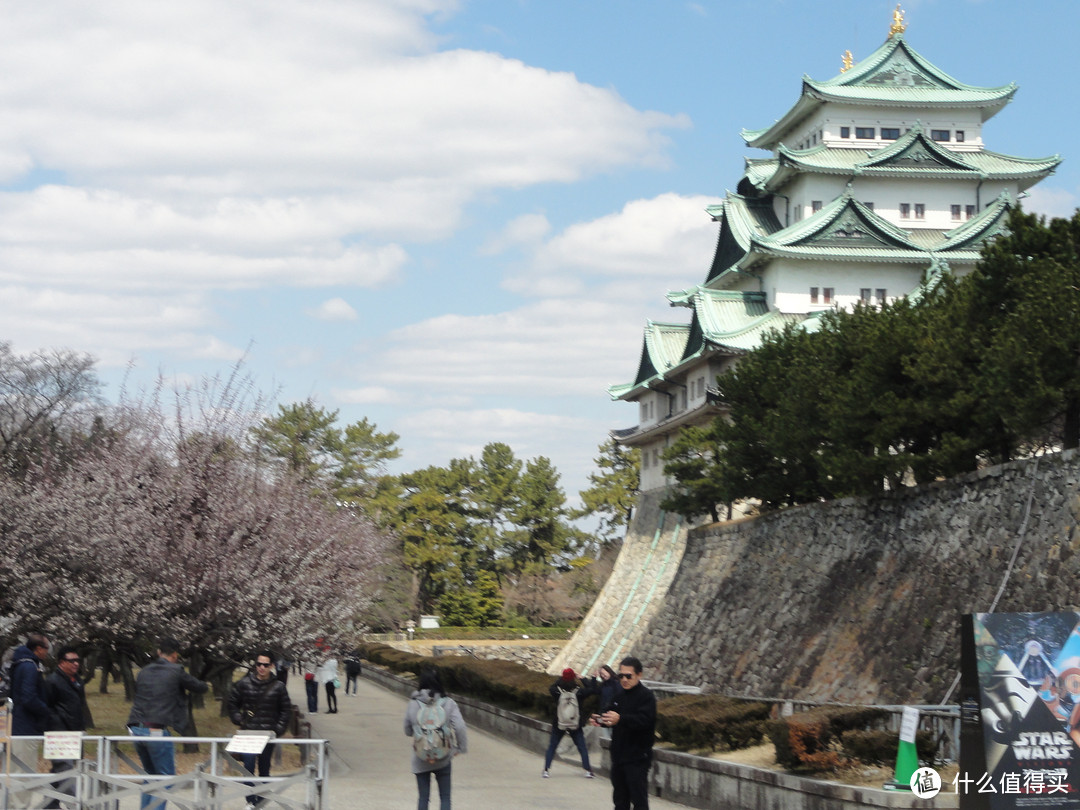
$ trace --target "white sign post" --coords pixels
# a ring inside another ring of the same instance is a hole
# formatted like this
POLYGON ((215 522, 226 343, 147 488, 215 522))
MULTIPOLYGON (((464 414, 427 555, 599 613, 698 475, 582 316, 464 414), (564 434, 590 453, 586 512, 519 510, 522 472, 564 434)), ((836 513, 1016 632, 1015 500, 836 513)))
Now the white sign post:
POLYGON ((83 731, 45 731, 44 736, 43 756, 47 760, 77 760, 82 758, 82 751, 83 731))
POLYGON ((225 750, 230 753, 239 754, 261 754, 270 740, 275 736, 273 731, 243 730, 236 733, 227 745, 225 750))

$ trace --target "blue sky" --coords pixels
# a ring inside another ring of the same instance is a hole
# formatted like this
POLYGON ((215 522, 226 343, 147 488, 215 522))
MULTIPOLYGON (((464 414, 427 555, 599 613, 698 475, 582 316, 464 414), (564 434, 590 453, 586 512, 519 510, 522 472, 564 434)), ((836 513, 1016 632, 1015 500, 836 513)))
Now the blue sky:
MULTIPOLYGON (((668 308, 663 294, 703 280, 716 232, 703 209, 739 181, 744 156, 754 156, 738 133, 770 124, 796 100, 803 73, 822 80, 837 74, 845 48, 863 58, 884 41, 895 3, 876 0, 637 2, 592 0, 189 0, 185 3, 4 1, 0 39, 0 336, 21 352, 61 345, 94 354, 111 398, 121 383, 148 387, 160 374, 179 386, 226 369, 241 355, 259 387, 283 403, 312 398, 350 422, 365 417, 401 435, 399 472, 478 453, 487 441, 507 441, 520 457, 549 456, 573 498, 608 430, 636 422, 634 407, 608 401, 606 387, 633 377, 645 318, 683 320, 686 313, 668 308)), ((988 148, 1029 157, 1061 153, 1066 162, 1025 201, 1030 210, 1070 215, 1080 197, 1076 91, 1080 5, 1076 0, 912 0, 906 4, 909 43, 944 70, 972 85, 1020 84, 1016 99, 983 130, 988 148)))

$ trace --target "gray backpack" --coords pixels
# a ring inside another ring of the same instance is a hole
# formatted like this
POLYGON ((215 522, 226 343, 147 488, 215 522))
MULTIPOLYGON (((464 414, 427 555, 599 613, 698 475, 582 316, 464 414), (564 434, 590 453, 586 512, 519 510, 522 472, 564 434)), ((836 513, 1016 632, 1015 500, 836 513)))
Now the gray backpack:
POLYGON ((577 697, 578 689, 568 690, 561 690, 558 700, 556 712, 558 728, 565 730, 573 730, 580 727, 580 709, 577 697))

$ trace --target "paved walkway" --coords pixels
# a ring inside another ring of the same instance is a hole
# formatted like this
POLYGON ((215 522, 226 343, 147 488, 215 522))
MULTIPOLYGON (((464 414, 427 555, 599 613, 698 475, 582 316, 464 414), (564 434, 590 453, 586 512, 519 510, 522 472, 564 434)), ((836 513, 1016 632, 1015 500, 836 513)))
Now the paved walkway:
MULTIPOLYGON (((410 771, 411 743, 404 735, 402 724, 407 701, 402 697, 361 678, 357 696, 345 696, 343 689, 338 689, 338 714, 325 714, 325 692, 320 690, 319 714, 306 716, 312 725, 312 736, 328 739, 331 743, 330 807, 334 810, 413 810, 416 806, 416 782, 410 771)), ((581 768, 556 759, 549 779, 542 779, 543 757, 488 733, 469 728, 469 752, 453 760, 452 794, 455 807, 471 810, 504 810, 508 808, 542 808, 546 810, 602 809, 612 807, 610 781, 600 776, 590 780, 583 777, 581 768)), ((289 680, 290 694, 302 710, 307 707, 302 678, 292 675, 289 680)), ((685 806, 652 797, 649 806, 654 810, 674 810, 685 806)), ((438 809, 437 790, 433 779, 431 808, 438 809)))

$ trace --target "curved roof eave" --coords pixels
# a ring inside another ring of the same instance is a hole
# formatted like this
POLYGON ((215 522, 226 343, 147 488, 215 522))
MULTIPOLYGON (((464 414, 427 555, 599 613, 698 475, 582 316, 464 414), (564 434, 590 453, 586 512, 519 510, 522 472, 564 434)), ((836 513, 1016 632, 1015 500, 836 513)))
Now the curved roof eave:
POLYGON ((874 52, 845 71, 828 80, 818 81, 804 75, 799 98, 787 112, 770 126, 756 130, 743 130, 741 135, 749 146, 766 149, 774 149, 787 131, 825 103, 841 103, 865 106, 916 106, 943 109, 979 108, 983 110, 982 121, 988 120, 1010 102, 1018 88, 1015 83, 994 87, 974 86, 961 82, 937 67, 907 44, 901 33, 889 38, 874 52), (884 71, 895 57, 901 68, 909 70, 912 64, 923 77, 923 83, 894 84, 872 83, 875 76, 884 71), (897 50, 902 50, 904 55, 897 57, 897 50))

